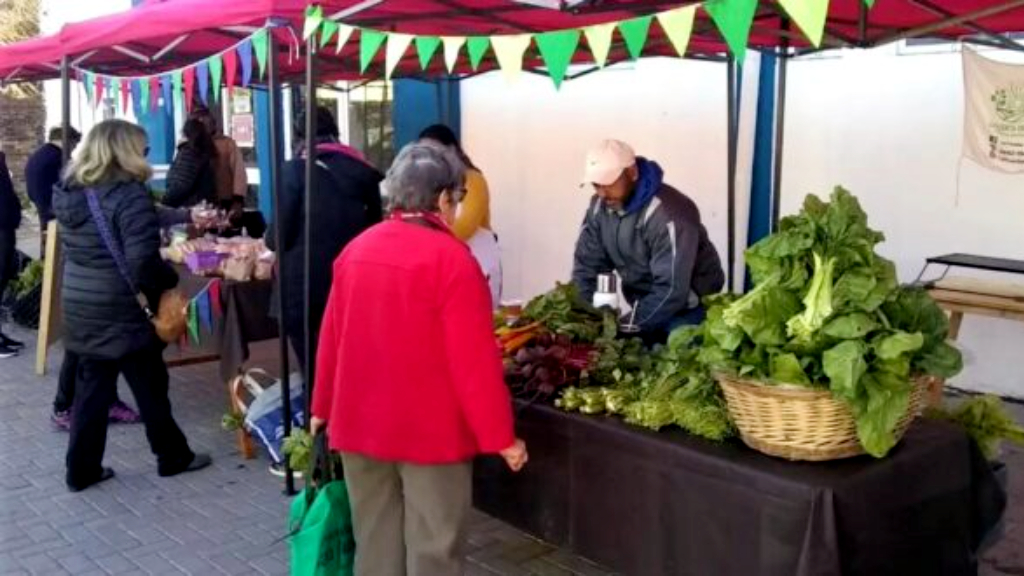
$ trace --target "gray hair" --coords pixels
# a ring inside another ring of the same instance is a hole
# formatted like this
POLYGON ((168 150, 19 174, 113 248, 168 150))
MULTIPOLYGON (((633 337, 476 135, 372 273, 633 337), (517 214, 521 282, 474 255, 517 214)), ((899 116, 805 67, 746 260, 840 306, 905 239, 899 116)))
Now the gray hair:
POLYGON ((461 195, 457 193, 464 188, 466 167, 453 151, 437 143, 420 141, 405 146, 395 159, 382 185, 385 193, 390 199, 392 208, 408 211, 433 212, 438 211, 438 199, 445 190, 452 191, 456 194, 455 201, 460 201, 461 195))

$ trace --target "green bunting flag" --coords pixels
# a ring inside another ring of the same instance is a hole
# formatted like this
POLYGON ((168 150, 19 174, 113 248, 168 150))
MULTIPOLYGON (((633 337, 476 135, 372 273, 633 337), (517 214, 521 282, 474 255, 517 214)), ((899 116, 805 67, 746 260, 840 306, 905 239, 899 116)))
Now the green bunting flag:
POLYGON ((619 30, 625 42, 626 46, 631 58, 635 60, 639 58, 646 43, 653 16, 645 16, 625 21, 619 23, 619 30))
POLYGON ((757 6, 757 0, 708 0, 703 8, 709 13, 733 54, 740 63, 744 62, 746 51, 746 47, 757 6))
POLYGON ((223 74, 223 62, 220 55, 215 55, 208 60, 209 69, 211 80, 211 87, 215 103, 218 102, 221 94, 221 90, 223 74))
POLYGON ((822 41, 829 5, 829 0, 778 0, 783 7, 814 47, 819 47, 822 41))
POLYGON ((332 20, 326 20, 323 25, 321 32, 319 46, 322 49, 326 47, 334 36, 340 29, 340 24, 332 20))
POLYGON ((473 71, 477 70, 484 56, 491 45, 490 37, 476 36, 467 38, 467 49, 473 71))
POLYGON ((200 337, 199 324, 197 310, 195 301, 190 301, 187 313, 187 328, 190 339, 193 344, 200 344, 200 337))
POLYGON ((182 70, 177 70, 172 73, 172 90, 173 94, 174 110, 179 110, 183 111, 183 100, 182 96, 183 86, 183 74, 182 70))
POLYGON ((142 78, 137 80, 139 88, 140 97, 139 98, 139 102, 136 102, 136 106, 140 111, 142 113, 147 113, 150 109, 151 98, 150 91, 150 82, 148 78, 142 78))
POLYGON ((303 40, 307 41, 314 35, 324 22, 323 9, 321 6, 310 6, 306 9, 303 33, 303 40))
POLYGON ((559 88, 565 77, 566 73, 580 42, 581 31, 577 30, 566 30, 539 34, 534 37, 542 58, 556 87, 559 88))
POLYGON ((360 29, 360 72, 364 74, 388 36, 384 33, 367 29, 360 29))
POLYGON ((94 75, 86 71, 83 76, 82 83, 86 93, 88 102, 92 103, 93 101, 94 75))
POLYGON ((415 43, 420 64, 422 70, 426 70, 429 66, 431 60, 441 45, 442 42, 440 37, 428 36, 422 36, 415 39, 415 43))
POLYGON ((605 67, 609 54, 616 25, 614 22, 605 24, 597 25, 585 28, 584 33, 589 47, 593 55, 596 64, 600 67, 605 67))
POLYGON ((657 19, 666 36, 670 41, 680 58, 685 56, 692 33, 696 9, 695 5, 686 7, 658 14, 657 19))
POLYGON ((873 8, 875 1, 876 0, 864 0, 864 4, 870 8, 873 8))
POLYGON ((257 60, 261 79, 265 76, 266 67, 269 51, 269 31, 265 28, 255 33, 252 37, 252 44, 257 60))

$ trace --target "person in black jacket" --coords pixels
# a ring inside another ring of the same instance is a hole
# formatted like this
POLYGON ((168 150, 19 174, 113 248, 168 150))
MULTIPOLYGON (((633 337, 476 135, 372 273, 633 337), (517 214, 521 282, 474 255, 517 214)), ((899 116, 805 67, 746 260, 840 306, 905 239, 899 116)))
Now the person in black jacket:
MULTIPOLYGON (((4 152, 0 151, 0 298, 4 293, 8 284, 17 274, 16 231, 20 225, 22 215, 20 202, 15 193, 10 173, 8 169, 4 152)), ((23 347, 22 343, 9 337, 0 330, 0 359, 15 356, 23 347)))
MULTIPOLYGON (((316 164, 317 189, 312 200, 310 291, 310 301, 307 308, 304 297, 305 227, 305 167, 307 153, 299 151, 298 158, 285 165, 281 204, 281 223, 271 222, 266 234, 267 246, 278 252, 282 277, 288 300, 284 318, 290 341, 297 354, 307 382, 314 382, 312 376, 320 327, 331 285, 333 262, 349 242, 369 227, 383 220, 380 184, 384 176, 366 161, 359 152, 339 142, 339 131, 333 113, 320 106, 317 110, 317 145, 313 154, 316 164), (309 365, 306 361, 304 312, 309 309, 313 349, 309 351, 309 365), (282 246, 276 246, 276 226, 281 225, 282 246)), ((294 126, 294 134, 301 144, 305 139, 305 117, 301 113, 294 126)))
POLYGON ((114 476, 111 469, 102 467, 110 405, 116 390, 118 375, 123 373, 135 397, 152 451, 156 454, 159 476, 169 476, 209 466, 210 456, 193 453, 173 417, 168 394, 169 375, 163 359, 163 345, 135 295, 137 290, 156 308, 162 293, 178 284, 176 272, 159 256, 160 237, 157 210, 145 185, 152 173, 144 155, 148 143, 144 129, 122 120, 108 120, 97 125, 87 136, 83 149, 71 163, 64 183, 54 192, 54 211, 60 226, 65 259, 62 292, 66 348, 78 356, 78 362, 70 438, 66 461, 66 484, 71 491, 79 491, 114 476))
MULTIPOLYGON (((64 153, 62 149, 64 132, 62 128, 56 127, 50 130, 48 137, 48 142, 44 144, 29 157, 25 167, 25 177, 28 196, 36 207, 41 227, 44 232, 49 221, 53 220, 52 202, 53 190, 60 180, 64 162, 64 153)), ((69 140, 72 152, 81 140, 81 134, 72 127, 69 132, 69 140)))
POLYGON ((196 118, 186 122, 183 128, 184 141, 180 146, 168 173, 166 182, 167 190, 162 200, 163 204, 171 208, 190 207, 205 201, 212 203, 217 200, 216 182, 213 164, 216 153, 213 139, 205 124, 196 118))

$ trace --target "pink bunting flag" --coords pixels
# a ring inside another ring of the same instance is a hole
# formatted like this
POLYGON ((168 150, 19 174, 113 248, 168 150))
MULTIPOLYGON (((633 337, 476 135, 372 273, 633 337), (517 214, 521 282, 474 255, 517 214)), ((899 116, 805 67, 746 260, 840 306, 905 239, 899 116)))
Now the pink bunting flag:
POLYGON ((149 93, 149 110, 153 111, 157 109, 159 105, 160 96, 161 92, 160 79, 158 76, 153 76, 148 79, 150 88, 149 93))
POLYGON ((183 81, 186 112, 191 113, 193 105, 196 77, 196 71, 194 67, 189 67, 184 69, 183 74, 183 81))
POLYGON ((126 79, 121 79, 120 82, 121 104, 123 113, 127 115, 129 108, 129 100, 130 92, 129 81, 126 79))

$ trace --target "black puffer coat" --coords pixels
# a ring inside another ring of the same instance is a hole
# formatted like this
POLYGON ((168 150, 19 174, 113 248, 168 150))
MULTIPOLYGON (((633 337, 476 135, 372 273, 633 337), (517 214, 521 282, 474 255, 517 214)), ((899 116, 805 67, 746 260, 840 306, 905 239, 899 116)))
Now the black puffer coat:
POLYGON ((215 176, 212 157, 204 155, 193 147, 183 144, 179 148, 167 175, 166 185, 167 191, 162 201, 164 205, 174 208, 191 207, 203 201, 215 202, 217 198, 215 176))
MULTIPOLYGON (((66 348, 81 355, 107 359, 116 359, 159 341, 154 329, 142 310, 105 244, 91 215, 84 190, 77 186, 58 185, 55 189, 53 205, 59 225, 65 260, 63 276, 62 299, 66 348)), ((129 272, 136 287, 145 294, 155 311, 160 295, 177 284, 177 273, 159 257, 160 233, 156 208, 146 188, 139 182, 111 184, 95 187, 110 230, 125 256, 129 272)))

